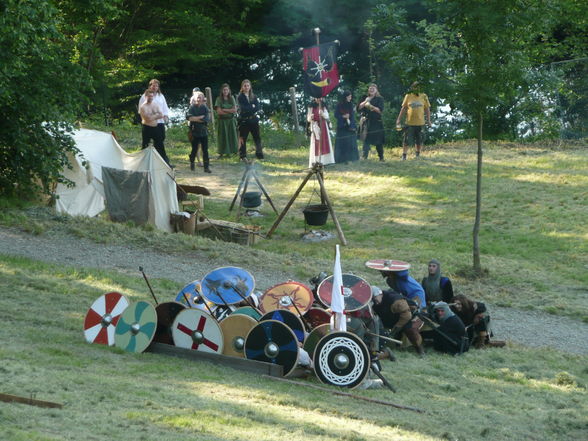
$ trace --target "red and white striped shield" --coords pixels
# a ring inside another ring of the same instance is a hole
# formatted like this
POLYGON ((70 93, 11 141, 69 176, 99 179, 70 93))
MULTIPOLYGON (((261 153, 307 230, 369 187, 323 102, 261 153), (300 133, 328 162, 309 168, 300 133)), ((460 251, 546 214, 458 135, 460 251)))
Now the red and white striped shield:
POLYGON ((116 343, 114 337, 116 325, 121 315, 128 306, 129 302, 125 296, 117 292, 111 292, 103 295, 96 299, 88 311, 85 318, 84 325, 84 334, 86 341, 90 343, 104 344, 112 346, 116 343))

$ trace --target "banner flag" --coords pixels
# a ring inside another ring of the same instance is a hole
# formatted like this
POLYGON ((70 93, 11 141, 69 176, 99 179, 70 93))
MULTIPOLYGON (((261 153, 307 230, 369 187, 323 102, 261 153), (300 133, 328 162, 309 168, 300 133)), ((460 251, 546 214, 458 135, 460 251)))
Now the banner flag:
POLYGON ((337 43, 331 42, 303 49, 303 66, 305 82, 305 91, 311 96, 315 98, 326 97, 339 83, 339 75, 336 61, 337 53, 337 43))
POLYGON ((346 318, 344 312, 345 302, 344 304, 342 273, 340 258, 339 246, 337 243, 336 248, 336 254, 333 275, 333 282, 331 302, 331 308, 333 312, 333 323, 331 326, 331 330, 340 331, 346 331, 346 318))

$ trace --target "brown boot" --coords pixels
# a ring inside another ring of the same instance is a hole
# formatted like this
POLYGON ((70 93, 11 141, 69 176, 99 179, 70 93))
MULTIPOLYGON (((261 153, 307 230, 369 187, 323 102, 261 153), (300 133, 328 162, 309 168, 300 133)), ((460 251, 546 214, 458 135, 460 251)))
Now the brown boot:
POLYGON ((501 348, 505 346, 506 345, 506 341, 500 340, 491 340, 488 342, 488 346, 493 347, 497 347, 501 348))
POLYGON ((477 349, 482 349, 484 348, 486 344, 488 339, 488 335, 486 331, 480 331, 474 341, 474 347, 477 349))
POLYGON ((417 345, 419 346, 415 346, 415 350, 420 358, 426 357, 425 356, 425 351, 423 346, 421 345, 417 345))

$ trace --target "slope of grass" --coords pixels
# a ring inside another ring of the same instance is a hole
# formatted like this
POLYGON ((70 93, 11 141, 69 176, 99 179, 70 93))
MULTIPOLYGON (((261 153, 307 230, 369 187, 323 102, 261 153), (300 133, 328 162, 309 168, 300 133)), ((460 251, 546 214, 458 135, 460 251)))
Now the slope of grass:
MULTIPOLYGON (((9 441, 32 440, 54 441, 71 440, 212 440, 223 441, 250 440, 269 441, 336 440, 359 441, 390 439, 401 440, 582 440, 588 428, 588 370, 585 357, 567 355, 554 350, 533 350, 514 347, 471 352, 457 358, 430 353, 424 360, 410 352, 398 352, 398 363, 384 362, 384 373, 399 390, 396 394, 383 390, 354 391, 355 394, 423 409, 427 412, 421 414, 335 396, 325 392, 277 382, 224 367, 147 353, 131 354, 118 349, 85 343, 82 330, 84 316, 95 298, 108 291, 117 290, 128 296, 131 301, 151 299, 142 280, 108 271, 84 270, 0 255, 0 381, 2 392, 61 403, 64 409, 46 409, 20 404, 0 402, 0 439, 9 441)), ((167 280, 153 279, 154 289, 172 298, 180 287, 167 280)))

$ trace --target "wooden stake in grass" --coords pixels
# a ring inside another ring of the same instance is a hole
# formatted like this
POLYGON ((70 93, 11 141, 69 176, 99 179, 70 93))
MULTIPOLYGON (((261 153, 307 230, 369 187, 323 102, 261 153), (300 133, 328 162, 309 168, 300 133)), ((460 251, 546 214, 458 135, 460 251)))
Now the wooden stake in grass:
POLYGON ((33 395, 29 398, 12 395, 8 394, 0 393, 0 401, 7 402, 15 402, 32 405, 40 407, 49 408, 61 408, 64 406, 61 404, 47 401, 37 400, 33 398, 33 395))

